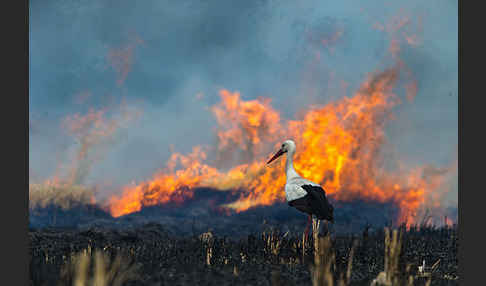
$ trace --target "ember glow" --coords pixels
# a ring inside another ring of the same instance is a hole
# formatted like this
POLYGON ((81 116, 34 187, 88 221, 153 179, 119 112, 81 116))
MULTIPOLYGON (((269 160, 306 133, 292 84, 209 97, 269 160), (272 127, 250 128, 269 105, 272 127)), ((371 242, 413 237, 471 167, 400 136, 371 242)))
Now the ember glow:
POLYGON ((284 121, 280 119, 280 113, 272 107, 268 99, 244 101, 239 93, 226 90, 220 90, 221 102, 211 109, 219 125, 217 130, 218 146, 214 150, 196 145, 190 155, 174 153, 163 171, 154 175, 152 179, 133 186, 127 186, 121 196, 112 196, 107 204, 111 214, 116 217, 139 211, 145 206, 181 203, 192 197, 195 188, 208 187, 223 191, 239 191, 240 198, 223 206, 239 213, 256 206, 267 206, 286 200, 283 188, 285 183, 284 160, 280 159, 266 167, 265 162, 283 140, 290 138, 297 143, 297 151, 294 164, 297 171, 304 177, 321 184, 332 200, 345 201, 360 199, 378 202, 394 202, 400 210, 399 222, 413 223, 415 213, 426 201, 430 194, 441 195, 436 190, 441 184, 440 176, 425 176, 432 171, 426 167, 390 172, 383 167, 380 151, 386 142, 385 126, 392 118, 392 109, 401 103, 401 99, 395 92, 402 67, 399 63, 396 67, 370 75, 353 95, 322 106, 308 106, 302 118, 284 121), (217 158, 228 149, 233 153, 250 154, 240 159, 241 163, 226 170, 213 166, 217 158))

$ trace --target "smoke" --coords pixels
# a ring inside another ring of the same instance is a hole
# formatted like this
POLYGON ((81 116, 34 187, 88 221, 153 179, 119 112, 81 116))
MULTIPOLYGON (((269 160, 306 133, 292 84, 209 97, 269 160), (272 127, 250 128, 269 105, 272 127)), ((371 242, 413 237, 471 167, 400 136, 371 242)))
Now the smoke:
MULTIPOLYGON (((119 186, 149 178, 168 161, 173 151, 188 154, 195 145, 215 145, 218 139, 214 129, 218 121, 208 109, 219 101, 219 90, 224 89, 240 92, 247 101, 263 96, 272 99, 272 106, 285 118, 291 118, 298 112, 303 115, 311 105, 322 105, 344 96, 357 89, 367 73, 388 66, 399 58, 415 81, 408 88, 408 98, 414 101, 402 104, 396 111, 396 119, 386 128, 390 147, 403 164, 413 166, 429 163, 441 166, 457 160, 455 149, 457 145, 457 1, 410 1, 398 3, 392 1, 376 0, 358 4, 354 1, 149 1, 142 4, 131 1, 79 1, 30 1, 30 69, 29 73, 30 107, 30 169, 37 180, 50 178, 63 163, 76 182, 107 185, 101 192, 117 192, 119 186), (82 138, 91 138, 90 131, 79 131, 67 135, 61 123, 67 118, 89 114, 89 107, 99 111, 120 101, 124 97, 129 107, 135 106, 144 111, 135 124, 123 124, 123 132, 100 143, 82 138), (86 156, 83 150, 94 143, 97 147, 86 156)), ((450 205, 457 203, 457 183, 444 183, 450 205)), ((457 178, 457 171, 453 171, 450 180, 457 178)))
POLYGON ((111 111, 108 119, 107 114, 110 110, 106 108, 99 110, 90 109, 87 114, 82 115, 78 113, 67 117, 63 120, 62 125, 66 130, 68 134, 72 136, 77 146, 69 167, 68 182, 71 184, 79 184, 86 183, 84 180, 89 173, 96 162, 102 160, 111 147, 115 145, 119 139, 116 135, 120 130, 139 117, 141 113, 140 111, 126 106, 124 102, 114 111, 111 111))

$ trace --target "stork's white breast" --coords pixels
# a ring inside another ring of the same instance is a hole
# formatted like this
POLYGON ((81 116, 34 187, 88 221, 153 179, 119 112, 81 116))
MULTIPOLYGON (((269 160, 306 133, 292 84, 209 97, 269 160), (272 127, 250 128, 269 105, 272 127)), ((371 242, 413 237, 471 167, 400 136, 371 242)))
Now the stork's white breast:
POLYGON ((306 185, 319 186, 321 186, 317 184, 308 180, 299 177, 297 178, 293 178, 287 181, 285 188, 286 197, 287 201, 292 201, 303 197, 308 193, 300 186, 306 185))

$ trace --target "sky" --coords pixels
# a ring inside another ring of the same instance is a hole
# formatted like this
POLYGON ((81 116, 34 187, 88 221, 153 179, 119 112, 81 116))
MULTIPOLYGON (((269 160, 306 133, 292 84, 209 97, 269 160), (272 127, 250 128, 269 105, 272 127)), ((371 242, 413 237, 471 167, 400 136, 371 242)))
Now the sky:
MULTIPOLYGON (((65 127, 66 118, 86 114, 91 110, 107 109, 107 116, 119 116, 124 105, 140 111, 140 115, 118 126, 113 140, 100 145, 89 172, 82 178, 85 184, 103 184, 114 189, 129 182, 150 178, 155 171, 163 167, 173 150, 186 154, 195 145, 214 144, 216 120, 208 108, 219 101, 218 91, 223 88, 240 92, 244 101, 264 96, 272 99, 272 106, 281 112, 283 118, 292 119, 312 104, 325 104, 352 94, 369 73, 393 65, 394 59, 389 50, 394 39, 403 39, 402 31, 414 36, 410 44, 402 43, 397 55, 410 70, 417 84, 417 94, 412 102, 404 101, 395 111, 396 118, 387 128, 389 143, 407 164, 416 165, 426 164, 447 165, 457 159, 458 125, 458 2, 453 0, 405 1, 368 0, 316 1, 215 1, 160 0, 156 1, 31 0, 29 22, 29 157, 30 181, 39 181, 53 176, 62 164, 68 165, 78 153, 79 141, 65 127), (402 30, 395 32, 386 30, 395 19, 408 21, 402 30)), ((457 202, 457 174, 451 181, 450 201, 457 202)))

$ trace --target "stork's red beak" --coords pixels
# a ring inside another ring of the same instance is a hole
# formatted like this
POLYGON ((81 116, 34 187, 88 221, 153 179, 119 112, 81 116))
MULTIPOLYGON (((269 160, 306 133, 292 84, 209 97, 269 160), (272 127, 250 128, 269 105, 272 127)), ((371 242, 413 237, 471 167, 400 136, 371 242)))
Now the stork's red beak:
POLYGON ((277 158, 285 153, 281 148, 267 163, 268 164, 269 164, 277 158))

